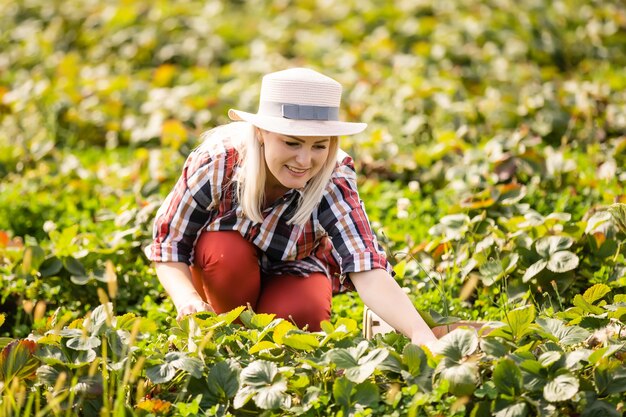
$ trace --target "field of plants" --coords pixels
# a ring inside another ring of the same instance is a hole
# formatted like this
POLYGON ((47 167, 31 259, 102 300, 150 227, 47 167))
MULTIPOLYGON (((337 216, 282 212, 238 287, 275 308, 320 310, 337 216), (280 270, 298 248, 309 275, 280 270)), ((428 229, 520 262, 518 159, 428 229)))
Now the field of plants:
POLYGON ((94 0, 0 0, 0 416, 325 416, 618 417, 626 411, 626 6, 622 0, 341 0, 136 0, 105 2, 94 0), (188 152, 198 144, 201 132, 226 122, 229 107, 256 112, 261 74, 294 66, 307 66, 332 76, 345 86, 342 118, 370 124, 364 133, 341 140, 341 146, 356 159, 361 194, 370 218, 403 287, 432 326, 465 320, 489 322, 490 332, 459 327, 430 349, 411 345, 406 337, 393 333, 362 338, 363 305, 355 292, 333 297, 333 318, 318 332, 301 331, 289 322, 243 308, 221 315, 202 313, 179 321, 142 250, 150 240, 153 215, 176 180, 188 152))

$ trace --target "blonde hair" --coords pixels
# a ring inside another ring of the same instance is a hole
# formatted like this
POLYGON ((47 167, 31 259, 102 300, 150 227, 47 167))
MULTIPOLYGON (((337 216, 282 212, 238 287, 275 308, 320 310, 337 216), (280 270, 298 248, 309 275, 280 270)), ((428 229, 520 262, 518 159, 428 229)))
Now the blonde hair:
MULTIPOLYGON (((263 223, 262 207, 264 203, 265 195, 266 172, 267 166, 260 142, 257 137, 258 129, 249 124, 250 130, 241 132, 240 139, 234 145, 239 154, 239 170, 235 179, 237 183, 237 196, 244 215, 254 222, 263 223)), ((312 213, 321 201, 326 187, 330 180, 337 163, 338 145, 338 136, 330 136, 328 157, 321 169, 305 186, 294 215, 288 220, 287 224, 303 225, 309 220, 312 213)))

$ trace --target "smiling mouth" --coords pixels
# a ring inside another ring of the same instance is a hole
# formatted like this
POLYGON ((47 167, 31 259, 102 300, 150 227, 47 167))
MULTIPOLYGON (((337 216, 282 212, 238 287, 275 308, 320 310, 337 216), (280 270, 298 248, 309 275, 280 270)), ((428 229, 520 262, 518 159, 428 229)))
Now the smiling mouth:
POLYGON ((288 166, 286 166, 288 170, 296 174, 301 174, 305 173, 308 169, 299 169, 288 166))

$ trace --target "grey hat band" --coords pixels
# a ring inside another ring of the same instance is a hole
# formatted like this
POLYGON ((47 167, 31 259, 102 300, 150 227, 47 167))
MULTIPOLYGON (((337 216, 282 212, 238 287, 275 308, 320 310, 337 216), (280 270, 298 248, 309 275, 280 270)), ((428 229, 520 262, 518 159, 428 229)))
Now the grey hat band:
POLYGON ((302 105, 289 103, 285 103, 266 101, 261 101, 257 115, 258 114, 296 120, 310 120, 333 121, 339 121, 339 108, 326 106, 302 105))

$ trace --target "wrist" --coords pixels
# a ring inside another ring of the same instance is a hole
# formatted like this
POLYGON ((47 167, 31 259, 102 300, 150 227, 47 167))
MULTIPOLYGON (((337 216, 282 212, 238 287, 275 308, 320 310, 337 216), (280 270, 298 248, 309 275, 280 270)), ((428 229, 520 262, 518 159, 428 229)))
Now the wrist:
POLYGON ((427 325, 426 328, 417 328, 412 330, 410 336, 412 343, 420 345, 429 344, 437 341, 438 339, 432 331, 427 325))
POLYGON ((172 300, 177 310, 179 311, 187 305, 200 301, 201 302, 203 301, 199 294, 195 291, 184 294, 177 294, 176 296, 172 296, 172 300))

